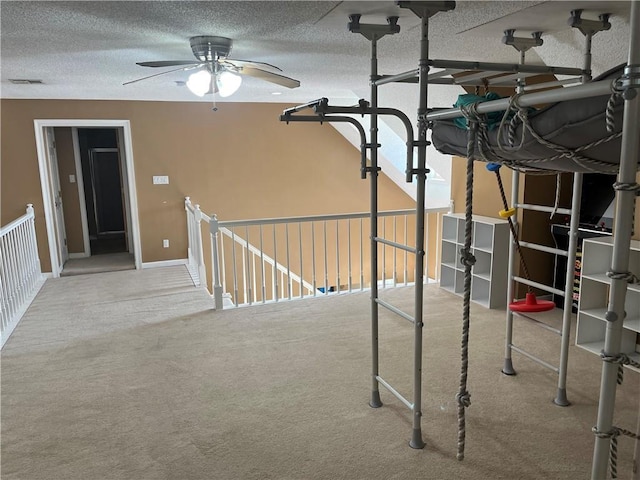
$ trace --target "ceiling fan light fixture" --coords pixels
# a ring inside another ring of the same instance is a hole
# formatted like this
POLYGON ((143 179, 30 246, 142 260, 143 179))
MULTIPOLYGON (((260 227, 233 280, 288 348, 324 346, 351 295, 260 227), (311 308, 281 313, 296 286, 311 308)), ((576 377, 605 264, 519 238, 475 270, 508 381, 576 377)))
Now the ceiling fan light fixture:
POLYGON ((240 76, 228 71, 224 71, 216 75, 216 84, 218 88, 219 94, 222 97, 228 97, 234 94, 239 88, 242 82, 242 78, 240 76))
POLYGON ((186 84, 190 91, 196 95, 202 97, 209 92, 211 85, 212 76, 210 72, 206 70, 201 70, 201 71, 194 73, 190 75, 186 84))

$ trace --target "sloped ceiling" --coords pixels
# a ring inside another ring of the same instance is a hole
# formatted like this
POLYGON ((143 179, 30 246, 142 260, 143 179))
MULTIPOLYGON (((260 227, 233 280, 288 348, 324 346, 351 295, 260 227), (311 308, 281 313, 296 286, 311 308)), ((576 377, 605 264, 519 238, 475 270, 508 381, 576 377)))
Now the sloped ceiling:
MULTIPOLYGON (((186 80, 190 72, 177 72, 125 86, 124 82, 157 72, 135 65, 138 61, 192 59, 188 38, 195 35, 227 36, 234 40, 231 58, 268 62, 279 66, 285 75, 301 80, 301 87, 291 90, 246 77, 240 90, 227 101, 301 103, 323 96, 338 104, 349 104, 360 98, 369 96, 370 45, 365 38, 347 31, 348 14, 362 13, 362 23, 385 23, 388 15, 399 15, 400 33, 380 40, 378 50, 380 73, 398 73, 416 68, 419 49, 420 20, 409 10, 398 8, 393 1, 340 2, 332 1, 114 1, 2 1, 1 5, 1 98, 158 100, 165 101, 210 101, 198 98, 177 83, 186 80), (8 80, 17 78, 40 79, 43 85, 13 85, 8 80)), ((459 1, 454 11, 433 16, 430 23, 430 58, 517 62, 519 53, 500 42, 505 28, 517 28, 516 35, 526 35, 535 30, 543 31, 544 46, 528 53, 528 62, 581 67, 583 36, 566 25, 570 10, 582 8, 584 17, 611 12, 612 31, 598 33, 594 38, 594 69, 597 73, 625 60, 627 54, 629 2, 589 1, 497 1, 491 2, 459 1)), ((391 85, 381 89, 381 103, 415 112, 417 97, 416 86, 391 85)), ((432 88, 431 105, 438 106, 449 105, 459 92, 457 87, 432 88)))

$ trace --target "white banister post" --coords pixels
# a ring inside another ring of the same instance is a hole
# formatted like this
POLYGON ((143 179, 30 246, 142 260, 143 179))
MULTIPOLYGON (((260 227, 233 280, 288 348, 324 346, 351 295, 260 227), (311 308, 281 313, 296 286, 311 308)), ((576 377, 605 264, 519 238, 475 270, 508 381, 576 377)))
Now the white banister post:
POLYGON ((185 199, 185 207, 187 223, 188 243, 188 262, 191 266, 193 259, 192 247, 193 241, 193 234, 192 229, 193 229, 191 212, 189 208, 191 205, 190 197, 186 196, 185 199))
POLYGON ((214 301, 216 310, 223 310, 223 289, 221 283, 221 277, 218 258, 218 246, 219 228, 217 216, 213 215, 211 219, 210 226, 212 254, 212 278, 214 301))
POLYGON ((194 206, 194 218, 196 227, 195 232, 195 245, 196 249, 195 254, 197 259, 198 275, 201 287, 204 283, 206 287, 206 268, 204 262, 204 258, 202 242, 201 224, 202 218, 202 214, 199 203, 194 206))
POLYGON ((28 250, 33 262, 33 268, 36 274, 40 277, 42 273, 38 250, 36 234, 35 229, 35 214, 34 209, 32 204, 27 204, 26 212, 30 216, 29 223, 29 246, 28 250))

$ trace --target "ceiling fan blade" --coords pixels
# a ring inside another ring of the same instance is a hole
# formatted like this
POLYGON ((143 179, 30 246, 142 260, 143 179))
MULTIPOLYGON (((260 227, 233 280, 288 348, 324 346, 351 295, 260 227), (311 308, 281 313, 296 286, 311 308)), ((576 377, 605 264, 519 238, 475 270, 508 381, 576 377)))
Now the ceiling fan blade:
POLYGON ((160 61, 138 62, 135 64, 145 67, 167 67, 183 65, 184 66, 191 65, 195 65, 199 63, 198 61, 188 60, 178 60, 174 61, 160 61))
POLYGON ((235 67, 239 68, 247 66, 249 67, 260 68, 266 67, 280 71, 283 71, 278 67, 268 63, 243 60, 235 59, 230 59, 226 58, 224 59, 220 59, 218 63, 225 64, 229 64, 235 67))
MULTIPOLYGON (((177 68, 158 73, 147 76, 130 81, 123 83, 123 85, 126 85, 134 83, 151 78, 159 76, 178 71, 185 70, 189 69, 189 67, 182 66, 177 68)), ((195 68, 201 66, 205 64, 193 64, 195 68)))
POLYGON ((288 77, 263 70, 259 68, 255 68, 250 66, 246 66, 239 69, 237 73, 250 76, 276 84, 286 87, 291 88, 296 88, 300 86, 300 82, 297 80, 288 77))

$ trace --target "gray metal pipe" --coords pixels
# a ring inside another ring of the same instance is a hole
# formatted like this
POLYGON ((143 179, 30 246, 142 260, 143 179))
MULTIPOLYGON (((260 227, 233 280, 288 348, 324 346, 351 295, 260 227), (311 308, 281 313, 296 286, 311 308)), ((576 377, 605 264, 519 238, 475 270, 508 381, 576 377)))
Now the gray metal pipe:
POLYGON ((322 103, 326 103, 328 101, 325 97, 319 99, 308 102, 307 103, 286 109, 283 111, 283 115, 287 115, 304 110, 305 109, 310 109, 322 103))
MULTIPOLYGON (((416 217, 415 247, 417 251, 415 262, 414 319, 414 369, 413 430, 410 446, 417 449, 424 448, 425 444, 422 438, 421 422, 422 414, 422 376, 423 310, 423 292, 425 244, 425 220, 424 209, 425 205, 426 173, 427 123, 424 117, 427 111, 428 91, 429 16, 425 10, 421 20, 420 54, 419 67, 419 104, 417 112, 418 123, 417 144, 417 167, 415 171, 416 185, 416 217)), ((407 181, 412 181, 412 173, 413 159, 407 158, 407 181)))
POLYGON ((378 79, 373 82, 374 85, 379 86, 384 85, 390 83, 399 82, 410 79, 417 78, 419 73, 419 69, 413 69, 413 70, 394 75, 385 76, 378 79))
POLYGON ((360 141, 361 161, 361 178, 366 179, 366 134, 360 122, 350 117, 342 116, 332 116, 328 117, 314 116, 308 116, 283 114, 279 117, 280 121, 291 122, 301 122, 330 123, 334 122, 343 123, 350 123, 356 127, 360 135, 361 143, 360 141))
MULTIPOLYGON (((480 62, 432 59, 428 61, 428 65, 433 68, 462 71, 469 70, 477 70, 496 73, 501 72, 565 75, 573 75, 571 76, 583 75, 584 71, 578 68, 558 67, 552 67, 540 65, 528 65, 485 62, 480 62)), ((394 82, 403 82, 418 83, 419 69, 414 69, 409 71, 393 75, 386 75, 379 78, 374 83, 378 86, 394 82)))
POLYGON ((563 214, 571 216, 572 210, 567 208, 558 208, 547 206, 530 204, 516 203, 514 206, 517 208, 525 209, 533 211, 537 211, 541 212, 563 214))
POLYGON ((582 70, 578 68, 560 67, 551 67, 542 65, 510 64, 487 62, 476 62, 449 60, 442 60, 434 59, 429 61, 429 65, 434 68, 470 70, 493 71, 510 71, 516 73, 530 73, 564 75, 582 75, 582 70))
POLYGON ((580 208, 582 191, 583 177, 583 173, 574 173, 573 178, 572 203, 572 210, 570 222, 569 243, 567 250, 567 265, 565 277, 565 285, 563 309, 562 332, 559 369, 558 388, 554 403, 559 406, 568 406, 570 403, 567 397, 566 384, 569 350, 573 299, 573 289, 574 285, 576 253, 578 242, 578 232, 580 220, 580 208))
MULTIPOLYGON (((375 148, 377 144, 377 115, 387 115, 394 116, 400 120, 403 124, 407 133, 406 146, 407 150, 406 155, 406 169, 407 183, 411 183, 410 172, 413 162, 413 154, 414 142, 413 129, 411 122, 406 114, 400 110, 392 108, 378 108, 375 104, 371 107, 363 105, 365 102, 361 99, 359 107, 346 107, 323 105, 316 108, 315 111, 320 114, 332 114, 336 113, 345 114, 358 114, 362 115, 366 114, 370 114, 372 124, 371 129, 372 133, 375 125, 376 132, 375 139, 371 136, 372 152, 372 158, 375 152, 377 160, 377 149, 375 148)), ((372 88, 377 90, 377 86, 372 83, 372 88)), ((376 94, 376 104, 377 102, 377 92, 376 94)))
MULTIPOLYGON (((556 89, 540 92, 526 93, 520 96, 518 100, 518 105, 522 107, 532 106, 544 103, 549 103, 607 95, 611 94, 613 90, 613 85, 615 80, 603 80, 568 88, 556 89)), ((481 114, 506 110, 510 102, 510 97, 481 103, 477 107, 477 112, 481 114)), ((427 114, 427 119, 431 121, 457 118, 463 116, 460 108, 450 108, 452 109, 436 110, 432 111, 427 114)))
MULTIPOLYGON (((640 123, 640 95, 635 95, 634 99, 626 99, 624 108, 620 166, 617 183, 631 185, 636 184, 636 171, 639 157, 638 130, 640 123)), ((632 190, 618 190, 616 194, 616 213, 613 229, 613 250, 611 268, 613 272, 628 272, 630 243, 633 221, 633 215, 636 193, 632 190)), ((609 298, 604 350, 609 355, 615 356, 620 353, 627 283, 626 279, 611 279, 611 286, 609 298)), ((603 361, 598 411, 596 427, 597 431, 606 434, 612 430, 615 405, 617 373, 618 364, 603 361)), ((640 1, 631 2, 629 52, 627 66, 640 66, 640 1)), ((596 436, 592 468, 592 480, 599 480, 606 477, 611 438, 596 436)))
MULTIPOLYGON (((371 161, 370 182, 370 234, 371 302, 370 306, 371 316, 372 367, 372 391, 369 405, 374 408, 382 407, 379 390, 379 311, 377 302, 378 296, 378 252, 377 243, 375 239, 378 235, 378 128, 377 115, 373 113, 370 120, 371 161)), ((371 39, 371 81, 378 75, 377 48, 377 38, 374 34, 371 39)), ((378 94, 377 87, 372 81, 371 86, 371 101, 374 108, 378 106, 378 94)))

